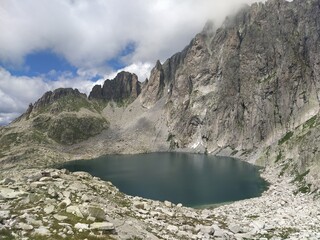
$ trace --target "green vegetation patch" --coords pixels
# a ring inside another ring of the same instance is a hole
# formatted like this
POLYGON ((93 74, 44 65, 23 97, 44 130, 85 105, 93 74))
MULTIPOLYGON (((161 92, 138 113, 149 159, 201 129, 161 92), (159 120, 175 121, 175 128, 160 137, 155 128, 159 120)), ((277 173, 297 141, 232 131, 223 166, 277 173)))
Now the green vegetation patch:
POLYGON ((72 112, 76 112, 80 111, 81 108, 84 108, 94 112, 99 112, 100 109, 98 105, 90 101, 85 97, 83 96, 68 95, 62 97, 58 99, 54 102, 40 109, 38 109, 38 114, 45 113, 51 113, 72 112))
POLYGON ((303 129, 308 128, 314 127, 316 124, 317 116, 314 116, 312 117, 303 124, 303 129))
POLYGON ((290 227, 288 228, 282 228, 279 234, 279 238, 280 237, 283 239, 287 239, 290 235, 295 233, 298 232, 298 229, 294 228, 290 228, 290 227))
POLYGON ((108 127, 108 122, 104 118, 92 117, 78 117, 75 115, 64 116, 53 120, 50 124, 47 131, 49 137, 56 141, 56 142, 69 145, 80 142, 98 134, 108 127))
POLYGON ((300 182, 304 181, 304 177, 310 172, 310 169, 308 169, 308 170, 301 174, 297 174, 293 181, 294 182, 300 182))
POLYGON ((291 131, 287 133, 285 133, 287 134, 278 141, 278 145, 281 145, 288 141, 293 135, 293 132, 291 131))
POLYGON ((281 150, 280 150, 276 158, 276 159, 275 163, 279 162, 282 158, 283 157, 282 152, 281 150))

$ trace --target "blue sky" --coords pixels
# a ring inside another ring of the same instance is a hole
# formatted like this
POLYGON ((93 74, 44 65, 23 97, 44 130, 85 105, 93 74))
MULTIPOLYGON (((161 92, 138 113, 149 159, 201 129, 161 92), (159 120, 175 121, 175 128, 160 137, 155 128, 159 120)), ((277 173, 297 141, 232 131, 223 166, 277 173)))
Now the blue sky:
POLYGON ((149 76, 152 67, 158 59, 163 61, 187 45, 196 33, 200 32, 207 20, 212 18, 218 27, 228 13, 233 11, 242 3, 254 2, 254 0, 137 0, 76 0, 0 0, 0 125, 6 124, 25 111, 29 103, 36 101, 46 91, 61 87, 72 87, 88 94, 95 84, 102 84, 105 79, 114 77, 118 71, 124 70, 136 73, 141 81, 149 76))

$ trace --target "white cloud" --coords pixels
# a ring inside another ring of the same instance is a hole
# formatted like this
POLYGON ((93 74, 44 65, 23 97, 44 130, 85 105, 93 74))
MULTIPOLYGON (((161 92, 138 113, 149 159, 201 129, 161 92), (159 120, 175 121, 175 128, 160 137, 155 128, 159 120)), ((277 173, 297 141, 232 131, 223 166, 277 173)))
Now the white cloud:
POLYGON ((231 10, 245 2, 253 2, 253 0, 137 0, 90 0, 53 0, 0 0, 0 60, 13 64, 22 64, 24 56, 35 51, 46 49, 50 49, 56 53, 63 56, 71 63, 79 68, 94 68, 101 67, 105 62, 118 54, 130 42, 135 42, 137 49, 127 60, 129 65, 137 62, 154 62, 158 59, 164 60, 175 52, 183 48, 191 39, 193 35, 200 31, 207 19, 211 18, 218 22, 222 20, 231 10))

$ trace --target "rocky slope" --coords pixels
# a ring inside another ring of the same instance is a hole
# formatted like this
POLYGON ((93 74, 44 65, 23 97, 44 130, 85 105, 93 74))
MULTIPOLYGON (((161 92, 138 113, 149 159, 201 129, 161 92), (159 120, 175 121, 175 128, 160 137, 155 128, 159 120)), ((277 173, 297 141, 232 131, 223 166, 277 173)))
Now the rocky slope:
POLYGON ((275 240, 286 239, 320 239, 319 228, 320 215, 319 200, 313 200, 312 196, 299 193, 294 195, 295 187, 289 183, 293 180, 286 177, 278 178, 277 172, 272 169, 263 174, 272 183, 272 187, 259 198, 245 200, 213 209, 195 209, 187 208, 179 204, 175 205, 167 201, 163 202, 153 201, 136 197, 127 196, 121 193, 109 182, 105 182, 84 172, 78 172, 70 173, 65 170, 45 169, 46 170, 28 169, 2 179, 0 183, 0 239, 128 239, 231 239, 271 239, 275 240))
POLYGON ((252 161, 262 165, 273 165, 276 161, 287 169, 289 173, 300 174, 307 172, 307 181, 317 186, 319 177, 317 173, 319 168, 317 135, 319 104, 320 57, 319 52, 320 10, 318 0, 300 1, 270 0, 265 3, 258 3, 244 7, 234 16, 228 17, 222 26, 217 30, 212 22, 208 22, 201 33, 197 34, 187 47, 161 64, 158 60, 149 78, 141 87, 135 74, 124 72, 119 73, 114 80, 106 80, 102 87, 98 85, 93 88, 88 99, 76 90, 62 89, 47 93, 27 110, 25 114, 7 128, 3 128, 0 140, 5 147, 1 149, 0 156, 6 162, 15 162, 19 159, 35 159, 27 147, 20 149, 21 143, 31 140, 38 153, 49 149, 49 163, 58 154, 62 159, 87 158, 108 153, 130 153, 178 149, 229 155, 252 161), (284 143, 280 145, 281 139, 291 135, 295 136, 284 143), (21 138, 20 134, 25 131, 31 136, 21 138))

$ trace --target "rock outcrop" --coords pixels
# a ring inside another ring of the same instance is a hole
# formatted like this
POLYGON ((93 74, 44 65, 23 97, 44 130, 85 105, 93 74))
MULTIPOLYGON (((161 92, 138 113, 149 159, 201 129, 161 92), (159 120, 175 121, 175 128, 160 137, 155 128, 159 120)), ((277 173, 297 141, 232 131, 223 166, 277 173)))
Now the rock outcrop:
POLYGON ((80 93, 78 89, 66 88, 58 88, 57 90, 51 91, 46 92, 41 98, 34 103, 33 108, 35 110, 37 110, 45 107, 55 102, 64 97, 68 97, 68 96, 76 98, 86 98, 86 95, 82 93, 80 93))
POLYGON ((131 73, 122 71, 123 72, 118 73, 116 77, 112 80, 107 79, 104 83, 103 86, 99 85, 95 85, 89 95, 89 100, 95 99, 108 101, 112 100, 117 102, 126 101, 132 102, 140 94, 141 90, 141 86, 137 76, 131 73))

